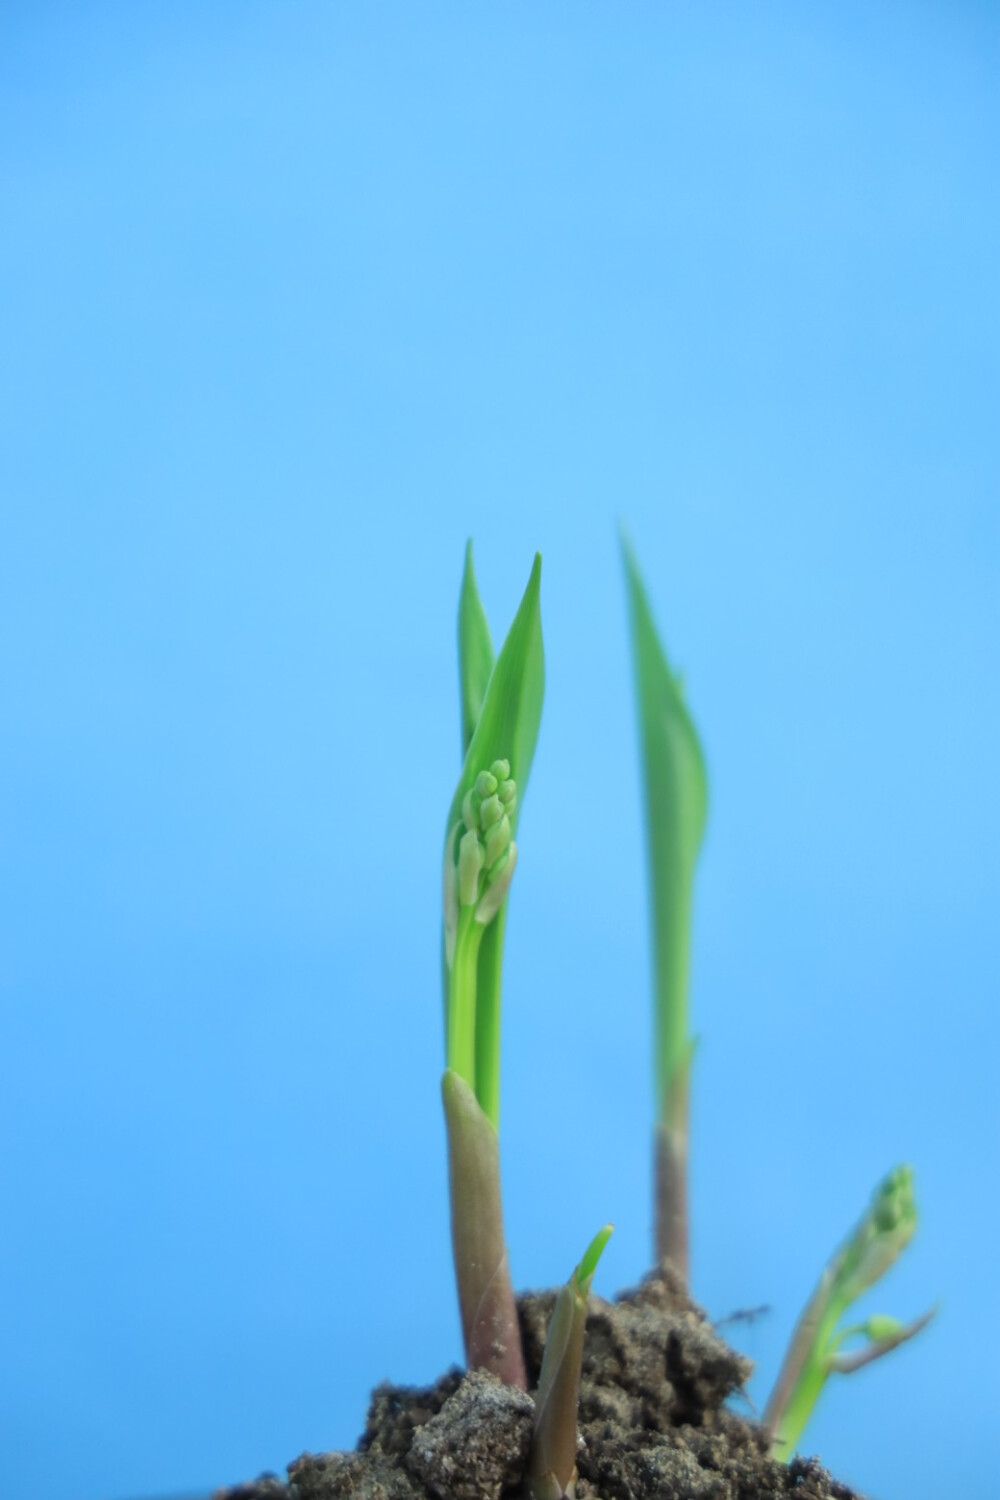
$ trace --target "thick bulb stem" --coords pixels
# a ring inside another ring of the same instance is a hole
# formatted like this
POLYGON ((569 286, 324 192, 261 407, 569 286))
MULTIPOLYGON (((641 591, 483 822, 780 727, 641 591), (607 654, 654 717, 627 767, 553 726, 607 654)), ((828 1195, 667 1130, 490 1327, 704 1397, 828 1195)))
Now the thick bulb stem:
POLYGON ((442 1085, 449 1149, 452 1241, 467 1367, 488 1370, 510 1385, 528 1389, 519 1326, 504 1236, 497 1132, 480 1107, 471 1088, 455 1071, 447 1070, 442 1085))

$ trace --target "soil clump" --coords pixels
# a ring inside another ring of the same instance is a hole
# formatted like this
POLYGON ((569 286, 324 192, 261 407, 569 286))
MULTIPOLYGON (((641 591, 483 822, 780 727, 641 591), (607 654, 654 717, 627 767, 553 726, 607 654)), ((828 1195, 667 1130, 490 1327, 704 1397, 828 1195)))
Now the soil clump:
MULTIPOLYGON (((794 1495, 799 1500, 861 1500, 855 1492, 833 1480, 815 1460, 797 1458, 787 1465, 772 1461, 760 1426, 725 1407, 725 1401, 742 1390, 751 1372, 751 1361, 726 1346, 667 1266, 611 1304, 592 1296, 586 1329, 579 1413, 577 1500, 773 1500, 794 1495)), ((285 1481, 273 1475, 217 1492, 213 1500, 520 1500, 530 1441, 533 1410, 532 1397, 480 1372, 464 1374, 456 1368, 426 1389, 381 1384, 372 1394, 365 1431, 355 1451, 303 1455, 290 1464, 285 1481)), ((523 1295, 518 1302, 529 1380, 537 1382, 554 1292, 523 1295)))

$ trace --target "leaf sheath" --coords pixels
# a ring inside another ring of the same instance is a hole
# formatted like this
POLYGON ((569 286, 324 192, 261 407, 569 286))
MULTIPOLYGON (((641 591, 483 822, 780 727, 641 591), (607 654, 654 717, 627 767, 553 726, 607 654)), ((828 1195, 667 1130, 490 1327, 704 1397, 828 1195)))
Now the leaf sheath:
POLYGON ((486 1369, 510 1385, 528 1388, 504 1236, 497 1132, 479 1105, 471 1088, 452 1070, 445 1071, 442 1088, 448 1138, 453 1250, 466 1358, 469 1369, 486 1369))

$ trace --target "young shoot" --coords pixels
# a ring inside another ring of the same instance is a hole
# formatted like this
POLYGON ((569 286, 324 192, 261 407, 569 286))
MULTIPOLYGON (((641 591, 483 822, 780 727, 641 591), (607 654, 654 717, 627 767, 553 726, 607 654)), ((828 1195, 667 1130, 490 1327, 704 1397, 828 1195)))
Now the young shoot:
POLYGON ((933 1309, 907 1325, 880 1315, 846 1327, 839 1326, 847 1309, 885 1274, 912 1238, 917 1222, 912 1169, 903 1165, 888 1174, 874 1193, 871 1204, 855 1230, 827 1266, 814 1293, 800 1317, 762 1423, 772 1445, 773 1457, 789 1460, 830 1373, 850 1374, 879 1358, 913 1337, 931 1320, 933 1309), (862 1346, 845 1350, 847 1341, 863 1339, 862 1346))
POLYGON ((578 1406, 583 1346, 589 1294, 599 1260, 614 1228, 608 1223, 595 1235, 582 1259, 558 1294, 548 1329, 535 1404, 535 1418, 527 1479, 531 1500, 562 1500, 563 1495, 572 1497, 576 1468, 578 1406))
POLYGON ((503 1230, 499 1161, 499 1007, 504 912, 517 860, 515 827, 537 737, 544 687, 544 667, 539 606, 540 558, 536 557, 527 589, 498 658, 493 661, 489 630, 475 584, 470 547, 467 552, 459 614, 459 655, 465 761, 448 817, 444 854, 443 917, 446 1065, 442 1088, 448 1135, 453 1247, 467 1363, 524 1388, 526 1377, 503 1230))
POLYGON ((688 1162, 690 1070, 695 1041, 690 1034, 688 1001, 694 876, 707 814, 707 775, 698 735, 684 698, 681 680, 671 669, 657 633, 648 599, 631 548, 623 542, 644 779, 654 978, 654 1040, 656 1083, 654 1242, 657 1261, 668 1260, 687 1282, 689 1269, 688 1162))

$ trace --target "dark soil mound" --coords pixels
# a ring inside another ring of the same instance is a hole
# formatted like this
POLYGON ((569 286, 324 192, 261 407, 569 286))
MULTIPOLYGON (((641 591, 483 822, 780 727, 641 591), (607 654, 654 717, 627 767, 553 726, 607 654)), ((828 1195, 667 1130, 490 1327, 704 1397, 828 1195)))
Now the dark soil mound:
MULTIPOLYGON (((592 1297, 587 1326, 580 1405, 577 1496, 619 1500, 754 1500, 793 1496, 801 1500, 858 1500, 853 1491, 835 1482, 815 1461, 772 1462, 759 1427, 724 1408, 725 1399, 743 1388, 751 1363, 722 1342, 670 1272, 663 1268, 612 1305, 592 1297)), ((287 1483, 273 1476, 217 1493, 216 1500, 427 1500, 513 1500, 520 1488, 530 1442, 533 1402, 529 1396, 481 1373, 465 1375, 455 1369, 426 1390, 382 1384, 373 1394, 364 1435, 355 1452, 302 1456, 289 1466, 287 1483)), ((529 1379, 537 1379, 554 1292, 522 1296, 519 1305, 529 1379)))

